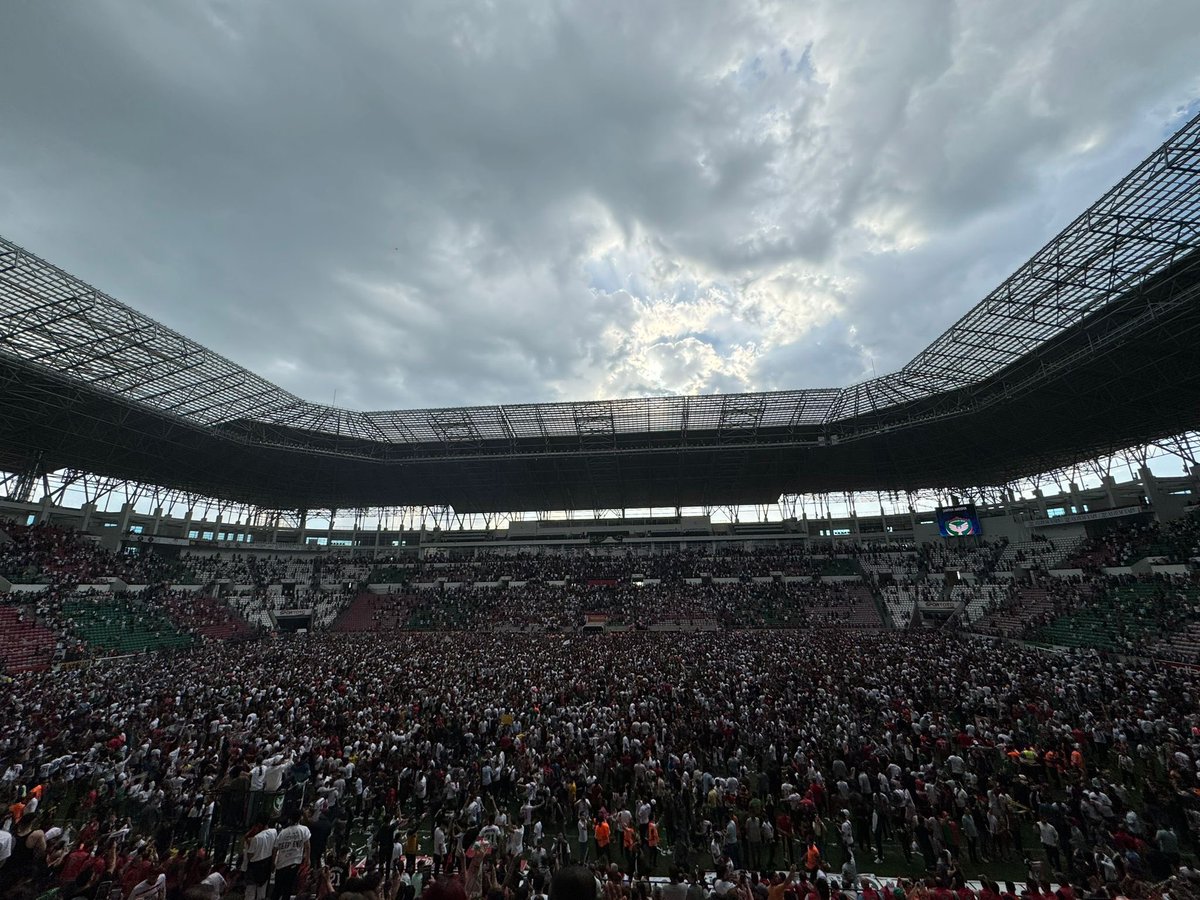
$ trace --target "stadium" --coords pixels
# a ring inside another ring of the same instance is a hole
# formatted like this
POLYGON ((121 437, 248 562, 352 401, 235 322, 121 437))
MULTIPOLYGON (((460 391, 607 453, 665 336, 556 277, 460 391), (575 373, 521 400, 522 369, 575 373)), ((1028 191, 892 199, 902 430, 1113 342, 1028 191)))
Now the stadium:
POLYGON ((1200 295, 1200 115, 1183 126, 899 370, 849 385, 768 392, 366 411, 309 402, 104 293, 16 242, 0 237, 0 657, 5 677, 0 735, 0 889, 5 897, 303 897, 560 898, 594 896, 694 900, 723 897, 971 900, 1195 896, 1200 835, 1200 295))

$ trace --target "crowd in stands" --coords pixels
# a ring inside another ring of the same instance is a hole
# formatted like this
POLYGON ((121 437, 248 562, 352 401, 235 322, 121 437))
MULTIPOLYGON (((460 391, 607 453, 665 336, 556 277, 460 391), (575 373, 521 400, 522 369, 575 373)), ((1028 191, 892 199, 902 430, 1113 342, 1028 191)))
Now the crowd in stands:
POLYGON ((920 565, 920 560, 913 550, 907 551, 865 551, 857 557, 864 573, 877 580, 884 576, 897 580, 911 580, 922 576, 923 572, 920 565))
POLYGON ((0 896, 33 897, 49 888, 92 899, 116 885, 124 897, 162 896, 334 896, 341 891, 453 890, 470 900, 506 896, 534 898, 569 864, 598 864, 605 897, 625 896, 654 873, 694 883, 697 870, 715 870, 718 880, 700 894, 727 897, 762 871, 778 896, 828 897, 858 890, 860 871, 914 872, 904 896, 976 898, 966 879, 1019 868, 1030 898, 1185 897, 1199 841, 1200 679, 1192 670, 1111 662, 1092 655, 1062 655, 941 631, 886 632, 835 628, 811 630, 544 635, 328 633, 277 639, 255 649, 229 644, 20 677, 0 697, 0 801, 4 808, 0 896))
MULTIPOLYGON (((48 586, 5 616, 0 641, 10 665, 45 665, 47 632, 54 634, 52 657, 59 660, 173 646, 200 638, 224 639, 273 630, 282 613, 312 610, 311 628, 326 628, 345 612, 358 592, 346 586, 386 573, 400 576, 401 591, 377 614, 369 610, 357 619, 394 622, 401 629, 529 631, 579 628, 586 615, 608 627, 800 628, 836 624, 870 627, 925 624, 920 609, 987 634, 1192 662, 1200 661, 1200 615, 1187 592, 1125 587, 1089 568, 1083 578, 1042 578, 1034 585, 1007 577, 1014 568, 1041 570, 1070 552, 1071 543, 1043 540, 924 544, 845 544, 808 551, 801 547, 715 545, 706 552, 681 550, 642 555, 618 547, 572 549, 563 553, 486 553, 455 560, 447 553, 399 556, 384 566, 342 553, 267 553, 226 550, 169 561, 152 553, 112 554, 85 538, 54 527, 9 525, 0 547, 15 574, 50 579, 48 586), (172 567, 192 570, 224 599, 157 586, 136 597, 81 593, 80 579, 97 580, 119 572, 134 581, 172 567), (969 580, 947 588, 940 574, 949 568, 966 574, 969 580), (752 581, 781 573, 793 580, 783 583, 752 581), (493 588, 502 577, 513 581, 493 588)), ((1196 535, 1198 518, 1191 515, 1151 534, 1136 526, 1117 526, 1113 541, 1187 548, 1196 535)))
POLYGON ((1172 636, 1190 633, 1200 622, 1200 580, 1193 574, 1146 577, 1086 575, 1040 580, 1037 585, 1009 585, 1006 591, 998 591, 980 618, 969 618, 974 630, 987 634, 1060 646, 1083 647, 1200 665, 1200 648, 1191 641, 1171 641, 1172 636))
POLYGON ((461 587, 442 590, 424 589, 402 596, 360 597, 364 610, 355 614, 353 622, 394 623, 395 627, 453 630, 559 630, 577 628, 590 616, 612 626, 651 627, 658 625, 711 626, 722 628, 809 627, 838 624, 859 627, 879 627, 881 623, 870 590, 860 582, 740 582, 696 584, 677 582, 650 582, 603 585, 559 585, 531 582, 518 587, 461 587), (376 607, 378 612, 366 613, 366 607, 376 607))
POLYGON ((1152 540, 1158 529, 1155 524, 1146 521, 1124 524, 1119 524, 1083 542, 1065 565, 1069 568, 1080 568, 1092 571, 1108 567, 1122 567, 1130 565, 1142 556, 1141 549, 1152 540))
POLYGON ((944 582, 895 582, 882 585, 880 591, 886 609, 894 627, 904 628, 915 622, 920 622, 919 609, 923 607, 949 605, 945 597, 944 582))
POLYGON ((236 614, 229 605, 216 598, 193 591, 177 591, 166 594, 162 601, 172 619, 184 632, 216 640, 230 640, 247 638, 253 635, 255 630, 250 626, 245 618, 236 614))
POLYGON ((955 606, 962 605, 962 625, 969 625, 978 621, 989 611, 1003 607, 1016 593, 1019 586, 1014 580, 996 582, 960 583, 954 584, 951 589, 951 599, 955 606))
POLYGON ((250 592, 226 595, 226 601, 242 619, 257 627, 271 628, 273 616, 307 610, 311 612, 312 627, 327 627, 345 610, 355 596, 355 592, 320 588, 296 589, 286 593, 278 586, 271 588, 260 587, 250 592))
POLYGON ((139 593, 112 594, 105 591, 70 591, 48 590, 26 596, 27 604, 6 604, 7 608, 18 610, 21 617, 38 628, 47 629, 56 635, 54 660, 71 661, 86 656, 104 656, 185 647, 196 641, 241 639, 250 636, 253 630, 226 605, 213 598, 186 591, 172 590, 165 586, 153 586, 139 593))
POLYGON ((1072 539, 1056 541, 1041 536, 1025 541, 1018 541, 1005 543, 991 570, 1011 572, 1019 568, 1028 569, 1050 570, 1060 567, 1063 562, 1082 542, 1078 539, 1072 539))
POLYGON ((988 576, 993 570, 1007 543, 1003 540, 996 542, 982 542, 959 545, 947 543, 923 545, 918 552, 919 565, 925 571, 931 574, 941 574, 948 570, 957 570, 980 578, 988 576))
POLYGON ((1067 567, 1081 568, 1093 572, 1103 568, 1126 567, 1148 557, 1170 564, 1184 564, 1200 555, 1200 513, 1194 511, 1167 524, 1161 524, 1149 521, 1120 522, 1083 542, 1066 563, 1067 567))
POLYGON ((225 640, 247 636, 251 630, 226 604, 190 591, 170 589, 172 580, 194 581, 191 572, 178 561, 137 546, 130 552, 115 552, 76 532, 46 525, 23 525, 7 522, 0 524, 0 574, 15 585, 29 586, 0 600, 0 670, 43 669, 55 662, 184 647, 198 640, 225 640), (113 591, 114 579, 137 588, 133 591, 113 591))
POLYGON ((287 582, 307 587, 344 585, 364 582, 373 570, 372 562, 338 553, 324 553, 314 549, 307 552, 216 551, 211 553, 192 552, 183 554, 180 559, 196 577, 195 582, 202 585, 222 581, 241 586, 260 587, 287 582))
POLYGON ((775 574, 789 576, 854 575, 860 572, 852 551, 848 549, 816 553, 801 547, 766 547, 750 548, 717 546, 713 551, 674 550, 651 554, 609 549, 556 552, 480 552, 457 561, 445 553, 428 555, 416 563, 379 565, 370 580, 377 583, 432 582, 442 578, 449 583, 468 582, 495 582, 505 578, 520 582, 531 580, 580 582, 626 579, 638 574, 648 579, 674 581, 699 577, 768 577, 775 574))
POLYGON ((93 539, 75 531, 50 525, 22 525, 9 521, 0 521, 0 576, 13 583, 91 584, 108 577, 115 577, 131 584, 150 584, 183 579, 189 573, 179 562, 151 552, 119 554, 103 548, 93 539))

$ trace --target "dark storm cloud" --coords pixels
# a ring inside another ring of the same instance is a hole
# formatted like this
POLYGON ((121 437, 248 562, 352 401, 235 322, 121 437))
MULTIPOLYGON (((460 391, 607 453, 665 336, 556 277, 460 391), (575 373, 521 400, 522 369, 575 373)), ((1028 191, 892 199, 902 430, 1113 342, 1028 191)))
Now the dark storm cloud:
POLYGON ((1193 39, 1200 30, 1200 7, 1190 3, 1031 5, 919 2, 882 16, 878 5, 777 6, 773 4, 119 3, 9 4, 0 13, 0 233, 306 398, 368 408, 841 384, 870 370, 895 368, 940 332, 1160 140, 1200 89, 1193 39))

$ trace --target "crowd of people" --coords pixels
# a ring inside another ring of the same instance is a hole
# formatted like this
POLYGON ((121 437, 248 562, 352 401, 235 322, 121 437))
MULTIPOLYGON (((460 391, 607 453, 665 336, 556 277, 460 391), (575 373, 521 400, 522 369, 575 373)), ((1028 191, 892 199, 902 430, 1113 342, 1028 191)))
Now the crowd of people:
POLYGON ((1144 518, 1125 523, 1120 522, 1083 542, 1069 563, 1093 571, 1105 567, 1125 567, 1149 556, 1173 564, 1184 564, 1200 555, 1200 516, 1193 512, 1168 523, 1158 523, 1144 518))
POLYGON ((0 576, 15 584, 50 583, 60 587, 92 584, 113 576, 131 584, 159 583, 191 576, 177 561, 155 553, 116 553, 101 546, 96 539, 85 536, 74 530, 46 524, 26 525, 0 519, 0 576))
POLYGON ((506 636, 481 633, 320 634, 191 649, 17 678, 1 698, 0 787, 7 812, 0 885, 9 897, 57 885, 68 896, 95 897, 101 885, 136 897, 160 884, 169 896, 233 885, 247 896, 330 896, 352 878, 434 883, 461 879, 468 897, 481 897, 509 878, 529 893, 567 862, 614 866, 627 885, 647 876, 717 872, 735 886, 744 873, 796 868, 798 880, 852 885, 865 869, 925 872, 935 893, 1003 864, 1080 896, 1147 896, 1197 852, 1200 683, 1190 670, 1119 665, 1096 657, 1043 654, 1015 644, 931 631, 881 632, 816 627, 807 631, 506 636))
MULTIPOLYGON (((1067 577, 1042 579, 1037 588, 1038 603, 1033 608, 1018 584, 989 605, 984 619, 973 626, 978 631, 1026 640, 1037 640, 1044 631, 1064 617, 1082 611, 1090 611, 1097 624, 1114 645, 1131 654, 1171 659, 1158 644, 1161 638, 1200 620, 1200 580, 1194 573, 1145 576, 1087 573, 1067 577), (997 619, 1012 621, 1016 627, 1003 629, 994 627, 997 619)), ((1198 664, 1200 659, 1193 657, 1174 661, 1198 664)))
POLYGON ((617 548, 543 552, 462 551, 461 555, 443 551, 416 558, 385 562, 377 567, 370 580, 380 583, 409 583, 442 580, 449 582, 494 582, 504 578, 519 582, 531 580, 585 583, 590 581, 627 580, 634 576, 671 582, 700 577, 768 577, 774 575, 801 577, 858 573, 854 548, 846 545, 811 550, 806 547, 748 547, 719 545, 712 549, 684 550, 673 548, 652 554, 617 548))
MULTIPOLYGON (((1140 592, 1116 614, 1132 655, 1154 656, 1153 636, 1199 616, 1192 576, 1081 576, 1018 582, 999 576, 1006 544, 838 547, 817 555, 787 548, 716 548, 710 552, 525 554, 393 561, 408 588, 394 596, 355 595, 338 585, 370 577, 370 566, 352 557, 237 553, 164 561, 151 552, 113 553, 61 528, 8 525, 0 549, 0 572, 49 584, 18 599, 20 614, 61 635, 53 671, 15 675, 0 696, 0 897, 117 898, 370 896, 526 900, 552 890, 553 878, 594 878, 597 896, 756 900, 903 900, 999 900, 1007 891, 991 879, 1013 877, 1033 897, 1187 896, 1200 837, 1200 676, 1192 669, 1122 662, 1095 654, 1051 654, 1014 642, 927 628, 908 609, 985 601, 977 630, 1030 641, 1063 617, 1090 610, 1103 627, 1113 591, 1140 592), (224 597, 170 588, 168 577, 185 566, 235 587, 224 597), (313 634, 273 634, 270 612, 314 608, 313 634), (134 595, 79 589, 108 575, 152 586, 134 595), (449 582, 528 581, 514 586, 414 587, 435 573, 449 582), (937 575, 947 567, 975 576, 952 590, 937 575), (620 631, 583 634, 588 620, 620 631), (904 631, 884 631, 880 608, 904 631), (704 631, 644 631, 663 625, 704 631)), ((1191 525, 1156 533, 1186 543, 1191 525)))
POLYGON ((286 582, 308 589, 319 589, 323 586, 345 585, 364 582, 373 568, 368 561, 337 553, 311 552, 263 552, 255 551, 188 552, 180 555, 179 562, 195 575, 194 583, 205 584, 221 581, 240 586, 261 589, 286 582))
POLYGON ((778 582, 737 581, 690 584, 679 582, 654 582, 589 585, 550 585, 535 581, 513 588, 458 587, 442 590, 424 589, 389 597, 364 596, 359 602, 380 608, 397 627, 451 630, 558 630, 578 628, 589 619, 612 626, 651 627, 661 625, 704 626, 731 628, 800 627, 822 624, 881 625, 870 590, 860 582, 849 583, 810 581, 778 582))

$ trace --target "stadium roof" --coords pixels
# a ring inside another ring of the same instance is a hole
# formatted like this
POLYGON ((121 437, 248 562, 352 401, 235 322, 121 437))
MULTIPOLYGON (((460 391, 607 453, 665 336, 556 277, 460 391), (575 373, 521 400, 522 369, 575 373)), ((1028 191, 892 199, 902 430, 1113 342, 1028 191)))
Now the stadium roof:
POLYGON ((280 509, 448 504, 461 512, 711 505, 772 502, 785 493, 995 485, 1198 427, 1200 409, 1200 123, 1197 116, 898 372, 847 387, 763 393, 361 412, 308 403, 65 273, 10 242, 0 241, 0 467, 10 471, 71 468, 280 509))

